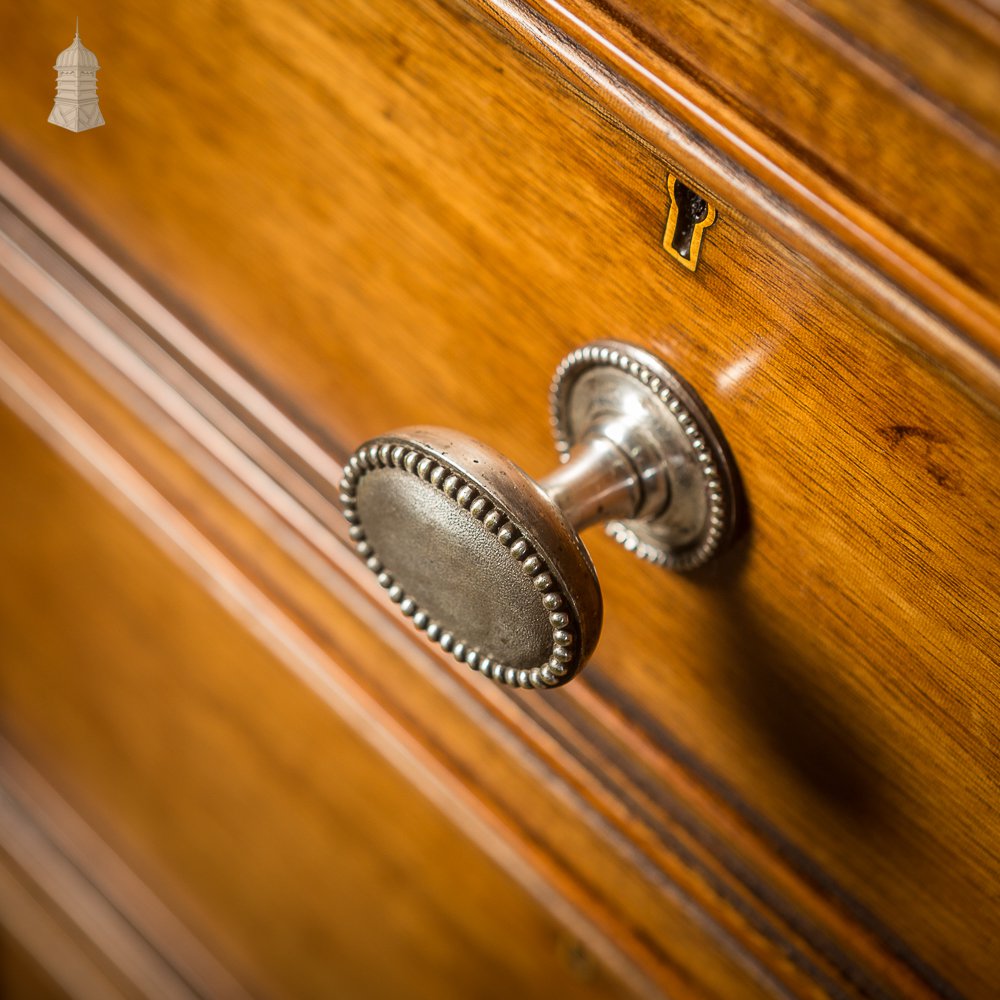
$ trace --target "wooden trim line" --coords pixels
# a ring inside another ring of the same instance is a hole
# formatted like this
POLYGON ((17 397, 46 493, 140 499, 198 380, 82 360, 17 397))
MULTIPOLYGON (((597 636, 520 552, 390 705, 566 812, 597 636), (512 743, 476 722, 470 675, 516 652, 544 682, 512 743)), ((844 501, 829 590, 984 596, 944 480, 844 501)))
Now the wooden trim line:
MULTIPOLYGON (((511 842, 508 829, 400 723, 318 645, 176 508, 156 490, 11 351, 0 342, 0 402, 8 407, 136 526, 149 536, 349 727, 408 780, 562 924, 572 932, 639 997, 660 998, 663 993, 645 974, 640 963, 615 945, 620 937, 563 893, 511 842)), ((230 994, 207 991, 205 997, 230 994)))
POLYGON ((767 142, 747 125, 737 131, 709 112, 695 93, 685 93, 683 76, 637 42, 625 46, 607 17, 599 20, 596 8, 580 0, 473 0, 476 6, 558 76, 622 122, 642 142, 677 165, 682 178, 752 220, 853 293, 901 335, 995 401, 1000 383, 995 357, 1000 356, 1000 307, 971 292, 963 283, 804 165, 793 175, 770 156, 767 142))
MULTIPOLYGON (((325 587, 330 574, 314 568, 312 551, 336 566, 353 595, 350 606, 376 596, 376 585, 347 549, 331 499, 340 465, 19 179, 0 166, 0 193, 6 193, 13 207, 0 210, 0 263, 49 334, 62 325, 195 441, 215 466, 223 467, 309 545, 292 554, 325 587)), ((701 908, 689 892, 731 895, 729 926, 713 930, 763 980, 767 967, 741 945, 742 927, 766 952, 776 949, 801 985, 809 981, 825 995, 870 996, 866 983, 885 981, 914 998, 933 992, 905 962, 881 955, 877 936, 858 926, 790 872, 770 845, 753 847, 809 905, 810 921, 798 927, 782 910, 762 901, 758 887, 743 885, 738 868, 718 852, 726 837, 699 838, 698 830, 680 832, 706 867, 684 888, 676 884, 679 863, 669 841, 656 846, 630 842, 620 811, 631 777, 623 773, 611 784, 599 782, 575 758, 582 748, 599 757, 602 751, 571 726, 553 738, 549 720, 536 721, 518 700, 447 667, 408 630, 371 606, 366 613, 427 679, 461 711, 490 732, 520 764, 546 776, 585 823, 636 871, 648 871, 665 893, 682 897, 693 913, 701 908)), ((641 969, 646 960, 619 952, 608 935, 542 873, 529 860, 507 841, 507 829, 427 748, 427 735, 418 738, 340 667, 332 699, 328 661, 287 617, 179 514, 16 359, 7 358, 7 372, 21 371, 20 389, 43 395, 17 408, 66 457, 181 561, 256 633, 272 621, 263 639, 345 718, 523 884, 645 996, 658 993, 641 969), (55 427, 41 412, 63 413, 65 419, 55 427)), ((701 789, 688 800, 707 829, 731 828, 731 808, 703 788, 702 778, 664 760, 685 787, 701 789)), ((615 725, 612 710, 592 722, 597 729, 615 725)), ((104 388, 124 401, 122 389, 104 388)), ((702 910, 701 920, 716 922, 702 910)))
POLYGON ((0 919, 43 968, 74 997, 155 996, 171 1000, 220 997, 249 1000, 250 995, 199 941, 5 739, 0 742, 0 919))

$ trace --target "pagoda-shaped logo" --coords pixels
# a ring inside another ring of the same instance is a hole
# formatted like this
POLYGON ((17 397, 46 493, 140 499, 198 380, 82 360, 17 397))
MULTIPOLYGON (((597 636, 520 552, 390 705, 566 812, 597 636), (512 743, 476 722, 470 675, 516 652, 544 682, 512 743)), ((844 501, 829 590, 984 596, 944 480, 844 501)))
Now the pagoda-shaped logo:
POLYGON ((104 120, 98 104, 96 74, 100 68, 96 55, 82 44, 79 34, 79 23, 77 18, 76 35, 71 45, 58 55, 54 68, 57 72, 57 94, 48 122, 73 131, 78 132, 104 125, 104 120))

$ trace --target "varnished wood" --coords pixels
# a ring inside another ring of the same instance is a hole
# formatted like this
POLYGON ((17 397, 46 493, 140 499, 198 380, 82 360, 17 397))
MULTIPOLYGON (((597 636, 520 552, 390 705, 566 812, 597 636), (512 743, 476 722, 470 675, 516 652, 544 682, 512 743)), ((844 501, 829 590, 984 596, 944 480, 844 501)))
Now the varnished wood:
POLYGON ((4 739, 0 751, 0 922, 42 972, 36 987, 41 992, 45 978, 64 995, 78 997, 138 998, 155 995, 173 1000, 189 1000, 201 996, 245 997, 249 996, 194 936, 184 928, 80 817, 4 739))
POLYGON ((0 931, 0 994, 9 1000, 65 1000, 70 994, 63 990, 30 953, 25 950, 21 944, 8 933, 0 931))
POLYGON ((849 38, 859 50, 868 49, 871 55, 918 95, 937 102, 943 118, 957 110, 967 126, 971 121, 994 138, 1000 133, 1000 110, 995 99, 997 84, 997 52, 1000 47, 1000 22, 995 9, 974 0, 887 0, 865 11, 848 0, 808 0, 807 4, 830 28, 849 38))
MULTIPOLYGON (((589 5, 482 3, 475 10, 425 3, 415 10, 350 3, 322 14, 262 3, 250 24, 188 6, 157 27, 178 39, 214 38, 230 55, 225 68, 179 67, 169 89, 147 85, 160 45, 142 12, 122 9, 112 31, 95 15, 92 44, 131 86, 101 93, 109 128, 74 145, 15 101, 4 135, 13 162, 170 301, 284 413, 252 406, 242 431, 246 391, 140 294, 135 295, 33 195, 8 178, 6 196, 69 255, 91 262, 210 394, 183 430, 202 450, 201 475, 245 477, 227 501, 247 513, 247 491, 330 557, 329 539, 305 517, 332 514, 329 465, 355 441, 398 424, 441 422, 486 439, 537 474, 552 464, 543 402, 558 356, 586 339, 611 333, 657 350, 696 384, 731 438, 747 489, 752 526, 741 548, 714 570, 687 581, 634 565, 609 544, 593 541, 608 607, 606 636, 585 682, 537 704, 478 691, 429 656, 421 668, 462 711, 518 736, 478 774, 495 809, 541 840, 546 828, 499 776, 523 740, 558 766, 534 781, 575 789, 571 813, 624 839, 621 862, 608 860, 588 833, 576 852, 545 842, 530 863, 577 866, 548 883, 576 904, 620 948, 629 922, 649 938, 623 946, 630 962, 661 984, 680 947, 653 931, 668 891, 642 886, 651 862, 729 937, 732 952, 793 994, 859 989, 868 976, 902 996, 957 989, 984 997, 998 973, 992 949, 996 779, 995 483, 984 474, 997 450, 997 371, 982 349, 995 345, 995 163, 977 75, 962 122, 949 118, 954 60, 925 65, 921 94, 794 4, 762 5, 753 20, 795 28, 782 45, 823 79, 831 127, 800 136, 809 89, 770 79, 757 93, 723 66, 733 58, 759 72, 750 14, 642 10, 625 26, 589 5), (704 189, 720 209, 692 276, 661 251, 668 170, 704 189), (847 184, 874 107, 886 115, 873 184, 847 184), (944 165, 920 190, 936 211, 906 220, 917 164, 942 152, 944 165), (226 442, 264 458, 268 481, 258 483, 226 442), (576 91, 510 47, 512 39, 568 78, 576 91), (741 39, 733 49, 708 44, 707 28, 741 39), (545 34, 532 7, 570 35, 545 34), (619 877, 621 900, 597 903, 619 877), (251 117, 235 97, 257 94, 251 117), (279 453, 255 450, 257 432, 279 453), (691 72, 705 61, 716 81, 691 72), (907 183, 891 183, 905 160, 907 183)), ((147 351, 151 372, 102 373, 128 360, 119 325, 82 347, 36 304, 22 272, 6 289, 139 423, 158 424, 130 394, 167 401, 156 381, 197 393, 147 351)), ((427 691, 409 708, 421 740, 441 739, 443 759, 464 761, 465 723, 436 735, 439 705, 427 691)), ((143 437, 130 446, 109 402, 91 401, 109 439, 166 478, 174 413, 161 458, 143 437)), ((34 26, 4 72, 21 89, 38 84, 43 31, 34 26)), ((178 487, 191 519, 224 536, 239 534, 233 512, 178 487)), ((298 549, 268 571, 294 604, 309 587, 294 565, 311 559, 298 549)), ((39 336, 8 335, 55 382, 65 366, 39 336)), ((730 967, 699 983, 694 962, 692 991, 751 989, 730 967)), ((988 33, 941 13, 978 53, 989 51, 988 33)), ((345 670, 377 687, 380 674, 352 653, 345 670)), ((409 696, 406 664, 385 668, 409 696)), ((92 390, 61 388, 81 408, 92 390)), ((899 32, 920 30, 893 5, 899 32)), ((56 11, 41 3, 39 23, 55 27, 56 11)), ((851 23, 829 3, 823 16, 851 23)))
MULTIPOLYGON (((872 300, 874 307, 920 334, 923 345, 963 364, 967 378, 982 362, 939 323, 909 307, 894 285, 900 284, 957 328, 996 352, 999 325, 995 293, 978 290, 946 264, 946 254, 919 247, 882 218, 892 206, 854 198, 843 178, 833 177, 795 154, 804 141, 793 129, 788 142, 768 136, 767 129, 713 95, 701 78, 693 78, 643 40, 640 17, 630 30, 641 33, 638 43, 623 31, 620 22, 582 1, 571 14, 564 6, 539 0, 536 5, 558 30, 551 34, 531 8, 518 0, 481 0, 489 15, 499 19, 543 60, 556 53, 553 65, 673 160, 680 173, 725 199, 872 300), (606 73, 604 63, 628 78, 631 88, 606 73), (590 49, 599 57, 597 65, 579 56, 590 49), (561 30, 578 44, 563 49, 561 30), (877 270, 859 268, 858 261, 873 261, 877 270)), ((119 188, 115 176, 125 169, 164 211, 190 203, 191 225, 203 232, 211 246, 220 236, 211 232, 218 212, 230 209, 227 232, 253 232, 253 245, 262 246, 281 235, 256 233, 248 221, 261 214, 262 204, 288 214, 289 230, 302 234, 336 215, 338 200, 352 183, 341 176, 332 187, 316 183, 311 160, 298 157, 298 150, 313 149, 317 160, 341 147, 352 159, 366 157, 364 143, 354 147, 349 125, 335 109, 349 106, 378 123, 383 111, 358 91, 394 101, 393 87, 403 87, 401 108, 410 90, 387 38, 403 39, 408 29, 372 9, 355 14, 345 7, 341 16, 350 29, 324 38, 310 32, 308 15, 289 14, 280 5, 254 12, 257 25, 271 25, 278 50, 298 53, 283 61, 254 50, 235 22, 215 21, 211 11, 178 13, 168 29, 174 36, 219 37, 237 61, 249 68, 246 89, 254 89, 250 79, 265 80, 296 65, 301 93, 274 94, 272 104, 254 105, 264 116, 252 128, 225 106, 226 88, 214 88, 205 73, 174 79, 169 94, 178 96, 160 105, 126 104, 117 110, 134 142, 123 136, 114 166, 100 155, 85 172, 111 170, 104 184, 119 188), (209 103, 217 120, 232 122, 225 152, 177 109, 209 103), (173 166, 166 172, 142 157, 142 150, 166 129, 171 147, 160 151, 173 166), (358 45, 370 35, 381 37, 381 56, 359 62, 358 45), (339 82, 325 79, 320 68, 330 62, 353 67, 339 82), (274 148, 263 149, 253 141, 259 130, 279 138, 274 148), (335 129, 320 136, 310 128, 328 115, 335 129), (294 222, 297 205, 327 208, 294 222), (371 77, 371 86, 355 89, 354 80, 371 77), (325 104, 318 103, 323 87, 333 87, 325 104), (375 81, 380 74, 392 81, 388 90, 375 81), (275 184, 256 186, 267 175, 275 176, 275 184), (323 78, 320 92, 308 82, 323 78), (247 184, 240 181, 240 171, 247 170, 247 184)), ((840 139, 835 156, 840 171, 851 154, 850 136, 864 137, 872 100, 884 108, 894 124, 879 133, 879 156, 910 145, 921 129, 936 129, 933 148, 938 151, 949 139, 960 155, 968 143, 948 131, 946 113, 927 107, 898 80, 893 83, 866 62, 863 52, 843 52, 828 38, 817 39, 791 12, 762 6, 760 16, 770 27, 764 38, 780 37, 793 64, 815 58, 835 61, 839 104, 833 103, 830 135, 840 139)), ((997 241, 984 211, 969 217, 970 196, 996 185, 996 150, 975 141, 967 152, 981 175, 970 177, 940 168, 921 180, 919 225, 958 225, 960 234, 948 243, 948 253, 961 255, 972 239, 983 245, 974 258, 983 274, 996 272, 997 241)), ((145 33, 145 18, 139 16, 130 30, 126 17, 117 31, 102 35, 100 11, 94 10, 95 42, 116 58, 120 79, 130 81, 124 92, 137 99, 157 101, 166 92, 142 83, 144 67, 156 58, 155 33, 145 33)), ((423 111, 444 99, 443 112, 456 122, 464 112, 475 120, 475 109, 453 90, 441 65, 434 94, 420 98, 418 113, 393 127, 387 119, 370 136, 389 147, 402 143, 399 154, 411 160, 434 119, 423 111)), ((16 107, 7 134, 12 156, 25 148, 51 166, 70 151, 30 117, 30 101, 16 107)), ((20 88, 49 86, 44 81, 43 29, 29 31, 14 8, 7 12, 7 32, 27 39, 9 70, 20 88)), ((77 147, 67 165, 66 184, 85 186, 81 207, 101 213, 109 192, 94 192, 92 179, 85 184, 74 166, 82 153, 89 157, 97 146, 77 147)), ((161 217, 137 206, 110 206, 115 218, 109 237, 161 217)), ((768 60, 754 47, 752 18, 743 24, 735 13, 730 29, 747 47, 744 62, 759 56, 762 63, 768 60)), ((707 14, 705 21, 679 24, 703 45, 711 32, 726 31, 724 20, 707 14)), ((928 150, 900 158, 901 170, 934 157, 928 150)), ((800 104, 816 92, 802 86, 792 89, 790 99, 800 104)), ((644 11, 670 29, 670 8, 644 11)), ((188 302, 194 290, 190 281, 177 281, 181 299, 188 302)), ((55 34, 57 11, 36 15, 55 34)), ((166 261, 138 259, 157 274, 166 261)), ((990 93, 990 75, 977 77, 977 87, 990 93)), ((891 165, 879 173, 887 177, 891 194, 894 173, 891 165)), ((724 43, 717 46, 721 58, 732 59, 724 43)), ((163 237, 180 221, 167 218, 163 237)), ((439 186, 445 193, 453 189, 446 175, 439 186)), ((816 114, 802 115, 806 123, 826 118, 816 114)), ((497 120, 502 135, 517 135, 497 120)), ((961 54, 950 57, 951 68, 961 61, 961 54)), ((381 226, 368 237, 385 237, 381 226)), ((169 272, 185 261, 170 260, 169 272)), ((346 233, 339 246, 356 240, 346 233)), ((870 195, 870 185, 854 185, 870 195)), ((496 61, 481 54, 484 66, 496 61)), ((238 322, 239 316, 227 316, 225 322, 238 322)), ((443 44, 456 44, 452 34, 443 44)), ((430 77, 421 86, 433 88, 430 77)))
MULTIPOLYGON (((369 740, 576 934, 645 993, 643 972, 622 960, 627 955, 672 994, 755 995, 755 979, 798 984, 794 992, 810 996, 815 978, 802 946, 777 936, 767 909, 758 913, 739 880, 724 876, 740 905, 719 908, 719 873, 701 872, 667 843, 652 853, 623 827, 618 796, 580 785, 579 769, 569 756, 492 688, 453 686, 466 677, 448 677, 409 636, 406 662, 380 643, 371 611, 359 606, 342 580, 300 546, 280 522, 250 505, 244 508, 264 534, 241 521, 239 510, 222 508, 170 449, 140 433, 120 404, 99 395, 68 366, 65 355, 30 336, 30 329, 10 313, 5 334, 16 339, 17 351, 77 406, 85 425, 14 355, 4 358, 3 397, 68 459, 127 510, 214 593, 223 594, 255 630, 266 620, 288 669, 369 740), (137 459, 144 474, 173 496, 179 508, 197 510, 238 564, 251 567, 255 577, 313 636, 303 649, 301 635, 260 602, 260 595, 233 577, 225 561, 189 528, 86 428, 88 424, 114 435, 117 449, 137 459), (358 680, 387 707, 393 707, 410 736, 401 755, 397 740, 398 723, 381 711, 341 669, 346 658, 358 680), (361 621, 346 636, 342 607, 329 596, 338 595, 361 621), (423 747, 444 758, 448 771, 443 775, 423 747), (487 803, 498 815, 483 814, 477 803, 487 803), (456 778, 462 782, 462 797, 456 802, 456 778), (329 620, 340 620, 342 627, 330 632, 329 620), (468 797, 474 791, 477 806, 470 812, 468 797), (691 907, 707 907, 694 921, 691 907), (315 671, 317 655, 324 665, 322 674, 315 671), (272 540, 283 553, 268 553, 272 540)), ((211 481, 232 502, 242 499, 217 473, 211 481)), ((343 548, 336 561, 348 570, 364 571, 343 548)), ((156 410, 139 410, 160 431, 164 430, 156 410)), ((332 558, 339 553, 315 538, 317 550, 332 558)), ((128 397, 127 388, 117 384, 115 396, 128 397)), ((186 455, 198 467, 197 450, 186 455)))
MULTIPOLYGON (((594 4, 588 0, 528 0, 584 46, 595 49, 630 80, 755 176, 919 297, 997 350, 997 265, 1000 260, 1000 239, 982 222, 991 215, 991 193, 1000 182, 1000 140, 995 130, 974 127, 935 93, 938 78, 947 96, 960 66, 968 77, 964 89, 971 95, 995 94, 1000 86, 998 32, 966 30, 964 47, 949 52, 933 20, 895 17, 909 28, 909 59, 919 60, 928 88, 914 86, 911 74, 875 55, 852 34, 834 29, 797 0, 702 5, 697 3, 594 4)), ((518 0, 498 0, 508 17, 521 21, 518 0)), ((955 18, 939 10, 937 21, 955 28, 955 18)))
MULTIPOLYGON (((103 426, 108 433, 113 433, 118 447, 141 456, 146 467, 146 474, 151 476, 152 472, 148 466, 150 458, 150 443, 146 441, 138 445, 138 451, 125 445, 125 423, 121 414, 102 416, 92 413, 86 419, 99 427, 103 426)), ((495 757, 495 753, 479 754, 466 745, 470 734, 466 733, 460 735, 461 743, 451 747, 452 754, 459 754, 463 751, 473 750, 471 760, 477 764, 486 759, 486 766, 482 773, 482 779, 498 781, 502 789, 505 778, 499 766, 503 758, 495 757)), ((19 350, 28 351, 27 357, 32 358, 35 365, 41 365, 40 370, 47 373, 48 379, 55 379, 55 384, 61 384, 65 374, 51 368, 52 361, 45 362, 46 354, 37 355, 37 346, 33 348, 30 343, 21 342, 19 350)), ((705 812, 706 800, 696 795, 697 807, 696 811, 699 816, 699 821, 703 823, 707 820, 718 832, 720 818, 723 832, 729 836, 732 832, 732 819, 727 819, 723 816, 712 816, 713 809, 709 808, 706 816, 705 812)), ((696 869, 691 869, 686 873, 685 868, 690 864, 690 860, 682 861, 682 867, 678 870, 675 862, 671 862, 672 878, 681 878, 688 891, 694 891, 697 897, 702 892, 698 888, 698 880, 704 876, 699 876, 696 869), (690 876, 694 876, 694 883, 690 883, 690 876)), ((81 288, 79 280, 71 282, 67 273, 62 279, 70 290, 91 310, 98 314, 107 312, 106 308, 101 307, 99 299, 94 299, 93 294, 86 294, 85 288, 81 288)), ((598 737, 597 758, 594 757, 594 748, 575 747, 573 752, 578 754, 582 751, 590 756, 590 759, 600 761, 596 772, 601 775, 601 782, 587 794, 590 795, 599 790, 608 780, 607 772, 610 766, 610 758, 601 758, 600 739, 598 737)), ((237 381, 231 374, 227 378, 219 366, 218 360, 213 364, 210 356, 202 354, 199 359, 203 367, 212 372, 219 381, 234 391, 238 390, 237 381)), ((849 920, 847 925, 841 927, 838 933, 846 932, 847 936, 842 943, 848 942, 850 947, 861 946, 863 951, 868 949, 863 943, 863 934, 859 940, 857 928, 851 928, 849 920)), ((102 280, 108 281, 111 285, 121 287, 124 292, 128 293, 128 283, 122 281, 121 277, 115 278, 114 270, 109 264, 101 267, 102 280)), ((38 246, 25 244, 27 252, 45 264, 53 272, 58 272, 62 269, 57 262, 47 261, 38 246)), ((428 716, 433 722, 434 740, 439 741, 443 736, 441 708, 439 704, 428 716)), ((617 799, 612 798, 607 801, 614 814, 622 797, 633 797, 636 793, 635 789, 627 790, 627 786, 618 786, 617 799)), ((586 863, 586 874, 592 877, 596 868, 605 857, 604 851, 600 854, 584 856, 586 863)), ((412 699, 413 695, 412 682, 405 673, 396 680, 403 685, 410 684, 405 694, 407 712, 413 711, 412 699)), ((158 405, 167 407, 173 418, 179 420, 186 426, 193 429, 191 421, 181 416, 176 405, 172 405, 165 399, 158 405)), ((117 335, 123 343, 135 342, 135 333, 129 333, 128 326, 121 327, 122 320, 119 314, 117 335)), ((302 580, 294 584, 286 580, 282 586, 285 601, 292 595, 302 591, 302 580)), ((509 788, 506 794, 508 808, 516 802, 527 806, 527 802, 520 802, 524 797, 525 787, 515 783, 517 794, 513 800, 509 798, 509 788)), ((737 853, 745 853, 749 846, 751 838, 745 828, 740 832, 737 853)), ((171 330, 167 324, 161 323, 161 333, 170 331, 174 344, 183 344, 185 341, 181 330, 171 330)), ((189 494, 181 504, 186 508, 191 508, 192 504, 208 513, 203 496, 194 502, 189 494)), ((252 560, 259 568, 262 558, 262 554, 259 541, 252 543, 252 560)), ((516 718, 516 712, 514 720, 519 733, 524 733, 531 726, 525 718, 516 718)), ((119 358, 116 363, 123 370, 128 372, 134 376, 136 369, 135 365, 119 358)), ((829 922, 833 915, 821 902, 819 915, 821 922, 829 922)), ((537 804, 529 807, 529 814, 534 822, 540 821, 542 815, 537 804)), ((676 795, 678 788, 678 780, 684 781, 676 771, 670 775, 669 782, 676 795)), ((378 657, 380 681, 384 683, 387 663, 383 657, 378 657)), ((167 474, 171 486, 176 488, 179 482, 177 470, 172 468, 167 474)), ((264 453, 254 450, 255 461, 267 466, 273 465, 273 460, 269 464, 264 453)), ((801 886, 793 890, 793 895, 797 897, 795 906, 803 906, 802 891, 805 887, 801 886)), ((42 413, 52 413, 53 402, 48 403, 43 402, 36 404, 42 413)), ((67 242, 75 245, 78 250, 82 247, 78 237, 74 238, 71 233, 64 233, 67 242)), ((657 825, 662 824, 670 815, 669 811, 665 816, 661 813, 660 818, 655 820, 651 813, 649 821, 657 825)), ((114 387, 117 395, 126 397, 130 394, 125 386, 118 385, 114 387)), ((154 408, 148 416, 158 427, 162 419, 156 415, 159 411, 154 408)), ((282 478, 284 483, 294 489, 295 479, 286 473, 282 478)), ((648 900, 640 912, 645 917, 652 916, 648 900)), ((279 527, 275 522, 269 529, 277 538, 282 536, 279 527)), ((334 554, 327 544, 317 541, 319 549, 330 554, 334 554)), ((68 345, 72 345, 76 333, 67 340, 64 334, 59 334, 57 339, 63 340, 68 345)), ((277 509, 281 510, 284 516, 290 516, 286 503, 279 503, 277 509)), ((58 299, 50 292, 45 295, 45 300, 55 304, 58 299)), ((213 513, 210 517, 211 522, 219 527, 219 515, 213 513)), ((912 995, 917 985, 911 982, 906 988, 906 992, 912 995)), ((616 895, 621 896, 621 883, 617 880, 614 884, 616 895)), ((643 867, 636 873, 643 877, 648 877, 648 868, 643 867)), ((875 958, 876 967, 883 966, 883 975, 886 971, 884 967, 884 959, 875 958)), ((321 574, 326 586, 330 586, 332 582, 328 575, 321 574)), ((382 687, 381 697, 385 698, 392 690, 382 687)), ((801 913, 793 917, 797 926, 801 926, 801 913)), ((758 852, 754 864, 760 866, 763 860, 758 852)), ((132 294, 131 299, 137 306, 142 300, 132 294)), ((13 329, 8 322, 7 337, 13 336, 13 329)), ((786 882, 782 887, 783 893, 788 888, 786 879, 779 874, 779 878, 786 882)), ((69 434, 65 426, 59 433, 59 437, 69 434)), ((302 551, 298 549, 297 557, 300 561, 305 557, 302 551)), ((78 450, 83 446, 77 441, 71 447, 78 450)), ((737 928, 744 917, 733 913, 737 918, 737 928)), ((711 895, 702 898, 707 902, 717 898, 711 895)), ((758 884, 753 888, 755 892, 761 891, 762 886, 758 884)), ((80 389, 70 392, 71 397, 77 396, 80 389)), ((91 260, 95 256, 92 251, 85 255, 91 260)), ((93 335, 88 335, 92 343, 98 344, 93 335)), ((781 947, 786 949, 791 945, 787 940, 781 947)), ((54 334, 58 334, 58 325, 51 328, 54 334)), ((75 313, 64 309, 67 315, 73 317, 75 313)), ((717 851, 719 846, 717 840, 712 851, 717 851)), ((25 280, 30 280, 24 272, 20 276, 25 280)), ((245 392, 238 392, 237 398, 242 398, 245 392)), ((478 694, 483 692, 478 685, 475 689, 478 694)), ((843 962, 846 956, 842 955, 837 962, 843 962)), ((156 392, 157 399, 162 396, 162 392, 156 392)), ((870 961, 873 955, 869 954, 865 961, 870 961)), ((143 382, 148 392, 152 388, 143 382)), ((479 719, 477 725, 481 727, 483 719, 479 719)), ((657 765, 657 770, 662 772, 662 765, 657 765)), ((156 356, 147 353, 147 357, 151 359, 156 356)), ((299 519, 293 516, 293 523, 297 523, 299 519)), ((571 742, 578 742, 578 740, 570 736, 571 742)), ((63 392, 71 391, 64 385, 63 392)), ((717 869, 713 879, 720 875, 717 869)), ((688 837, 681 829, 681 836, 688 837)), ((773 905, 775 901, 772 895, 771 904, 773 905)), ((171 381, 176 381, 175 377, 171 376, 171 381)), ((211 450, 216 451, 215 446, 211 446, 211 450)), ((724 922, 731 918, 723 917, 724 922)), ((772 919, 774 917, 767 917, 765 921, 772 919)), ((720 915, 716 910, 716 919, 720 915)), ((792 911, 786 911, 790 917, 792 911)), ((671 937, 676 940, 676 933, 671 937)), ((252 475, 248 481, 253 482, 252 475)), ((227 521, 231 522, 231 514, 227 521)), ((94 404, 90 403, 87 410, 94 404)), ((206 439, 205 444, 211 444, 206 439)), ((646 792, 640 792, 642 797, 646 792)), ((779 915, 782 921, 785 917, 779 915)), ((154 311, 153 316, 159 315, 154 311)), ((644 866, 649 862, 642 862, 644 866)), ((268 498, 274 502, 273 497, 268 498)), ((79 351, 78 346, 74 350, 79 351)), ((114 354, 108 356, 114 358, 114 354)), ((159 517, 156 523, 160 523, 159 517)), ((592 709, 598 707, 592 705, 592 709)), ((714 866, 715 862, 709 862, 714 866)), ((716 888, 711 892, 717 892, 716 888)), ((366 575, 363 579, 368 580, 366 575)), ((606 711, 603 715, 607 717, 606 711)), ((659 811, 658 805, 655 809, 659 811)), ((773 892, 773 888, 768 892, 773 892)))
POLYGON ((495 0, 491 3, 507 28, 539 54, 560 75, 566 74, 586 95, 612 110, 625 126, 677 162, 683 175, 686 160, 699 165, 690 180, 726 197, 730 205, 865 299, 881 318, 907 329, 914 342, 974 383, 995 381, 988 358, 975 344, 996 356, 998 320, 996 297, 982 297, 845 195, 843 189, 792 160, 782 146, 774 147, 746 121, 720 112, 710 94, 689 84, 669 60, 660 60, 644 46, 630 52, 616 19, 606 19, 590 8, 584 21, 558 4, 544 3, 544 12, 555 20, 551 25, 520 0, 495 0), (955 336, 956 328, 972 337, 972 345, 955 336), (913 297, 934 312, 913 308, 913 297))
POLYGON ((70 471, 6 415, 3 441, 20 489, 5 493, 5 554, 18 573, 5 581, 4 613, 37 618, 37 627, 4 644, 4 727, 114 839, 136 868, 241 974, 251 988, 307 995, 439 996, 454 989, 465 995, 620 995, 620 989, 589 959, 583 982, 561 958, 559 932, 533 902, 355 737, 281 667, 98 497, 74 484, 70 471), (31 552, 43 534, 59 552, 63 573, 55 578, 31 552), (165 613, 185 623, 172 642, 163 641, 158 623, 165 613), (40 494, 54 501, 44 507, 24 499, 40 494), (45 525, 21 520, 45 516, 45 525))

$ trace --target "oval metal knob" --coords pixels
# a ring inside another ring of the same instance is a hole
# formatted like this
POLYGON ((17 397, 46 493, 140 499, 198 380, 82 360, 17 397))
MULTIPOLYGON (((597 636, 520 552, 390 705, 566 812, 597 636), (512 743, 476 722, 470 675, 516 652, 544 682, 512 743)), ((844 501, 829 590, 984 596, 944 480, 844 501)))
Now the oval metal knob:
POLYGON ((631 552, 670 569, 685 570, 704 564, 728 544, 736 524, 736 493, 730 452, 712 417, 691 388, 664 363, 639 347, 603 340, 573 351, 558 367, 551 389, 552 420, 562 465, 537 483, 504 455, 464 434, 439 428, 411 427, 382 435, 360 446, 345 467, 340 499, 357 551, 404 615, 458 660, 496 681, 521 688, 553 688, 573 678, 588 660, 598 639, 602 617, 602 599, 595 570, 578 532, 606 520, 609 533, 631 552))

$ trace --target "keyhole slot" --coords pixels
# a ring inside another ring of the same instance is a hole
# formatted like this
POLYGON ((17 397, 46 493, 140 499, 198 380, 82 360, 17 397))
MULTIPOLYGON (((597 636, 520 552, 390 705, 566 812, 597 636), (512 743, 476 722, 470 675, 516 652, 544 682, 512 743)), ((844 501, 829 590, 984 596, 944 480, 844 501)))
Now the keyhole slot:
POLYGON ((668 191, 671 203, 663 243, 664 248, 689 270, 695 270, 699 255, 703 231, 715 221, 716 209, 704 198, 671 174, 668 178, 668 191))

